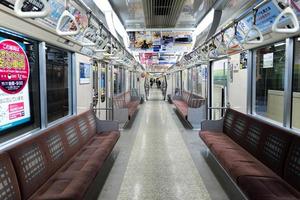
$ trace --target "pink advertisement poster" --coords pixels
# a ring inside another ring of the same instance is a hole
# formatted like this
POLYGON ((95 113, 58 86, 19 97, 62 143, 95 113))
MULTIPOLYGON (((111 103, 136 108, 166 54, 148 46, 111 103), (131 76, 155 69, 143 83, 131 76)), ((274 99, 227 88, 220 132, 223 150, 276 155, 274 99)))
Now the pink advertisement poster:
POLYGON ((30 108, 29 97, 28 82, 30 71, 28 59, 25 50, 24 52, 25 46, 24 45, 12 40, 6 39, 0 37, 0 131, 7 129, 26 122, 30 120, 30 108))

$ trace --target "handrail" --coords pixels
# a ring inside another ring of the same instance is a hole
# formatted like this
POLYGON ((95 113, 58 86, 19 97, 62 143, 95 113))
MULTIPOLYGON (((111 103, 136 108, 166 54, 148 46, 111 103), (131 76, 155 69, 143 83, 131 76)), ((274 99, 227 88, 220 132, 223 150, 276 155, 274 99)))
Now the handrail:
POLYGON ((209 110, 216 109, 221 110, 230 109, 227 107, 209 107, 206 109, 211 109, 209 110))
POLYGON ((245 38, 244 43, 247 44, 259 44, 263 42, 264 40, 263 34, 262 33, 256 25, 253 25, 252 28, 249 29, 245 35, 245 38), (250 33, 252 32, 254 31, 256 32, 258 37, 257 38, 259 37, 259 39, 251 40, 251 38, 249 36, 250 33))
POLYGON ((278 15, 274 22, 272 26, 272 31, 276 33, 287 33, 289 34, 298 32, 300 29, 300 28, 297 16, 296 15, 292 8, 289 6, 288 6, 278 15), (294 28, 280 28, 278 27, 280 20, 283 16, 289 17, 291 20, 294 26, 294 28))
POLYGON ((48 16, 50 14, 51 10, 49 3, 47 0, 39 0, 44 6, 44 8, 40 11, 22 11, 22 7, 25 0, 16 0, 14 7, 14 12, 15 12, 17 16, 27 18, 42 18, 48 16))
POLYGON ((62 36, 66 36, 77 35, 80 31, 79 25, 74 15, 71 14, 68 10, 64 10, 64 11, 60 17, 57 24, 56 31, 58 35, 62 36), (76 30, 72 31, 62 31, 61 29, 62 23, 64 18, 70 18, 75 25, 76 26, 76 30))

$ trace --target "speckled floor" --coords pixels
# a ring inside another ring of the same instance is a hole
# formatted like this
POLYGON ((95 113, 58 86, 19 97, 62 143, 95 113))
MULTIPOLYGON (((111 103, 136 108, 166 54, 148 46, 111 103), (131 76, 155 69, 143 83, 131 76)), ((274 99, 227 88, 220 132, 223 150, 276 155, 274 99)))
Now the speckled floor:
POLYGON ((162 101, 151 101, 152 96, 158 99, 161 95, 160 90, 154 90, 150 96, 150 101, 146 102, 144 106, 143 111, 139 116, 141 119, 137 129, 137 135, 130 155, 129 160, 117 200, 179 200, 210 199, 209 194, 195 165, 183 139, 176 123, 171 114, 166 102, 162 101))

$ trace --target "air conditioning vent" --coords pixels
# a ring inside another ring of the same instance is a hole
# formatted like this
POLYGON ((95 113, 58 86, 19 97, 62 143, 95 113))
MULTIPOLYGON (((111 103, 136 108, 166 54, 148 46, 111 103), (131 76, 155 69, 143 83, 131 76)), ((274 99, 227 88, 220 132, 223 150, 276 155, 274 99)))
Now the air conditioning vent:
POLYGON ((143 10, 144 8, 146 27, 149 28, 174 28, 178 19, 182 9, 185 1, 183 0, 143 0, 143 10))

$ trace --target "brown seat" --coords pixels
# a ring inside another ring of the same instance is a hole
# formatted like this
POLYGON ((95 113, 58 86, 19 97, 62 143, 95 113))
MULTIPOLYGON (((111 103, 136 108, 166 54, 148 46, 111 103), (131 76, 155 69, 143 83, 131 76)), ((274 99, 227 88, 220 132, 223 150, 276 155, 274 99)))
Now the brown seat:
POLYGON ((300 199, 300 195, 298 191, 297 191, 283 180, 279 178, 261 177, 248 176, 244 176, 239 178, 238 183, 239 186, 249 198, 249 199, 254 200, 298 200, 300 199))
POLYGON ((8 154, 4 152, 3 152, 1 153, 0 154, 0 186, 1 184, 0 191, 0 199, 4 199, 21 200, 21 196, 20 194, 19 187, 16 175, 14 169, 13 165, 10 158, 8 154))
POLYGON ((282 128, 273 126, 247 115, 238 112, 228 108, 223 121, 223 130, 215 131, 206 130, 200 131, 199 135, 204 142, 211 151, 222 166, 231 177, 239 186, 246 195, 251 199, 267 200, 270 199, 299 199, 300 177, 300 140, 299 136, 295 136, 289 132, 282 128))
POLYGON ((131 91, 129 91, 116 96, 113 99, 114 104, 115 108, 121 109, 125 108, 128 109, 128 120, 130 120, 134 115, 137 111, 138 109, 138 105, 141 103, 138 100, 134 99, 132 99, 130 92, 131 91))
MULTIPOLYGON (((42 132, 33 138, 30 138, 8 150, 10 156, 16 171, 18 181, 16 185, 12 175, 12 188, 16 187, 15 195, 16 199, 20 199, 20 193, 23 199, 83 199, 87 190, 101 169, 105 161, 113 149, 120 136, 117 125, 115 130, 105 131, 97 130, 96 119, 92 111, 88 111, 84 113, 73 117, 60 124, 42 131, 42 132), (20 188, 20 192, 17 190, 20 188)), ((8 161, 6 168, 10 170, 8 161)), ((0 154, 0 162, 2 158, 0 154)))

